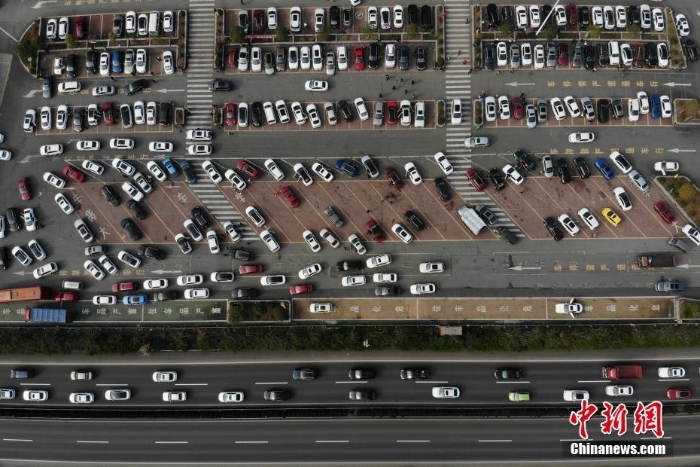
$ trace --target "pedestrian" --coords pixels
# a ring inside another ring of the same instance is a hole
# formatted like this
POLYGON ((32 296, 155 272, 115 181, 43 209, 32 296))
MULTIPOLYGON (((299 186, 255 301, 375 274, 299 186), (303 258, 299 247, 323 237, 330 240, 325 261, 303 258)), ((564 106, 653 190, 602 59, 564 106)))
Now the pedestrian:
POLYGON ((157 55, 156 54, 156 59, 159 61, 161 61, 161 57, 157 55))
POLYGON ((470 68, 468 71, 468 75, 470 75, 472 73, 473 69, 474 68, 470 68))
POLYGON ((521 93, 520 98, 523 99, 524 99, 524 93, 521 93))
POLYGON ((596 67, 593 67, 592 71, 595 72, 597 71, 596 67))
POLYGON ((499 75, 501 71, 499 70, 496 71, 496 76, 498 76, 499 75))
POLYGON ((465 20, 465 24, 469 24, 470 23, 470 19, 467 17, 465 20))
POLYGON ((404 95, 407 95, 408 94, 408 90, 406 88, 404 91, 404 95))
POLYGON ((112 76, 110 76, 110 79, 113 81, 115 81, 115 78, 112 76))
POLYGON ((394 84, 392 87, 392 90, 396 90, 396 86, 394 84))
POLYGON ((446 61, 448 61, 449 62, 451 57, 448 55, 447 54, 446 61))
POLYGON ((378 97, 379 99, 383 98, 383 94, 381 93, 379 93, 378 97))
POLYGON ((152 71, 149 73, 153 76, 155 76, 155 73, 152 71))
POLYGON ((390 75, 388 74, 385 75, 386 80, 389 80, 390 79, 390 75))
POLYGON ((402 77, 400 80, 400 84, 401 82, 403 85, 404 81, 402 77))
POLYGON ((514 68, 511 67, 510 72, 510 73, 514 73, 514 68))
POLYGON ((416 98, 416 94, 414 94, 416 93, 412 94, 412 100, 415 100, 416 98))
POLYGON ((411 83, 413 85, 415 85, 415 80, 412 80, 411 83))
POLYGON ((151 80, 154 84, 158 82, 154 79, 151 80))
POLYGON ((458 50, 457 56, 460 56, 461 54, 461 50, 458 50))
POLYGON ((461 64, 463 65, 467 65, 468 61, 465 59, 466 60, 462 60, 461 64))

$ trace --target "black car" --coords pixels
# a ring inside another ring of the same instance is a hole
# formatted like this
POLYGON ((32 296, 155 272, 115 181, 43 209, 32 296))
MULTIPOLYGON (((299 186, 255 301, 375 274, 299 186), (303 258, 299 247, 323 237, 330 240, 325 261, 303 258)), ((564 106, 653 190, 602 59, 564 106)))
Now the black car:
POLYGON ((369 47, 368 61, 367 65, 369 69, 377 69, 379 65, 380 53, 380 47, 378 43, 372 43, 369 47))
POLYGON ((426 51, 425 47, 419 46, 414 51, 414 56, 416 60, 416 68, 418 71, 422 71, 426 69, 426 65, 427 61, 426 56, 426 51))
POLYGON ((597 111, 598 121, 601 123, 606 123, 609 121, 610 113, 610 105, 609 100, 605 99, 599 99, 597 105, 597 111))
POLYGON ((191 215, 193 219, 202 229, 206 229, 210 227, 211 223, 205 211, 201 207, 197 206, 191 210, 191 215))
POLYGON ((331 6, 329 10, 329 23, 330 29, 335 30, 339 29, 340 21, 340 11, 339 7, 335 6, 331 6))
POLYGON ((375 288, 375 296, 397 296, 402 293, 402 289, 400 287, 390 286, 381 286, 375 288))
POLYGON ((350 122, 354 120, 354 116, 352 111, 350 107, 346 101, 342 100, 338 102, 338 110, 341 115, 345 121, 350 122))
POLYGON ((417 231, 421 231, 425 229, 425 223, 415 211, 408 211, 404 213, 404 217, 409 224, 417 231))
POLYGON ((262 125, 263 117, 263 108, 262 103, 258 102, 253 102, 251 106, 251 119, 253 127, 259 127, 262 125))
POLYGON ((414 24, 418 25, 419 23, 419 14, 417 6, 414 4, 410 4, 407 8, 407 24, 410 25, 414 24))
POLYGON ((495 168, 489 169, 489 177, 494 186, 497 191, 499 191, 507 187, 504 178, 502 174, 501 169, 495 168))
POLYGON ((11 232, 17 232, 21 227, 21 218, 17 209, 15 208, 7 208, 6 214, 8 225, 11 232))
POLYGON ((239 10, 238 16, 239 20, 239 26, 244 30, 242 31, 246 34, 250 33, 250 20, 249 15, 247 10, 239 10))
POLYGON ((590 170, 584 158, 582 157, 576 157, 573 161, 575 165, 577 171, 582 179, 585 179, 591 176, 590 170))
POLYGON ((253 15, 253 33, 260 34, 264 33, 266 28, 265 23, 265 12, 259 9, 258 10, 254 10, 253 15))
POLYGON ((645 61, 646 65, 650 67, 654 67, 658 66, 658 60, 657 47, 656 43, 647 43, 645 46, 645 61))
POLYGON ((595 67, 596 63, 596 55, 594 46, 589 45, 584 47, 583 51, 584 59, 584 65, 586 69, 591 70, 595 67))
POLYGON ((486 17, 490 27, 497 28, 500 24, 498 9, 497 5, 493 4, 488 4, 486 10, 486 17))
POLYGON ((494 231, 499 237, 510 244, 515 244, 517 241, 517 236, 511 231, 507 228, 503 226, 498 226, 494 231))
POLYGON ((232 290, 232 296, 235 300, 237 298, 240 299, 252 299, 258 297, 258 290, 254 288, 250 287, 246 287, 242 288, 237 288, 232 290))
POLYGON ((609 56, 609 52, 607 44, 599 44, 597 49, 598 55, 598 62, 599 66, 603 67, 607 67, 610 63, 609 56))
POLYGON ((346 271, 361 270, 364 266, 362 261, 356 260, 358 261, 341 261, 337 262, 336 267, 336 271, 343 272, 341 271, 346 271))
POLYGON ((192 247, 188 239, 183 235, 181 236, 176 236, 175 240, 178 246, 183 254, 188 254, 192 252, 192 247))
POLYGON ((158 248, 150 246, 140 246, 138 249, 138 255, 148 258, 157 260, 161 260, 165 259, 166 255, 164 251, 158 248))
POLYGON ((132 95, 136 93, 144 90, 149 87, 149 81, 145 79, 141 79, 134 81, 127 86, 126 91, 126 95, 132 95))
POLYGON ((112 190, 110 186, 104 186, 101 188, 101 192, 105 199, 113 206, 118 206, 120 203, 120 199, 119 195, 112 190))
POLYGON ((424 30, 429 31, 433 29, 433 12, 432 7, 428 5, 421 6, 421 25, 424 30))
MULTIPOLYGON (((268 401, 288 401, 291 397, 291 392, 288 390, 279 390, 272 389, 264 391, 264 399, 268 401)), ((236 290, 241 290, 240 288, 236 290)))
POLYGON ((566 160, 562 158, 558 158, 555 162, 555 166, 556 166, 560 177, 561 183, 565 184, 571 181, 571 176, 568 168, 568 164, 566 160))
POLYGON ((178 300, 179 296, 178 292, 174 290, 164 291, 155 292, 149 297, 150 301, 154 302, 172 300, 178 300))
POLYGON ((349 399, 355 401, 370 401, 376 399, 376 392, 371 389, 357 389, 349 391, 349 399))
POLYGON ((429 379, 430 375, 430 371, 425 368, 415 369, 417 368, 410 368, 406 369, 400 369, 400 378, 403 380, 424 380, 429 379))
POLYGON ((502 24, 507 24, 511 26, 512 28, 514 25, 514 9, 512 6, 506 5, 508 6, 503 6, 501 9, 501 16, 502 24))
POLYGON ((519 150, 514 153, 514 157, 516 161, 520 167, 532 172, 536 171, 537 167, 536 163, 532 160, 526 152, 521 150, 519 150))
POLYGON ((682 43, 682 47, 687 59, 691 61, 697 61, 700 57, 700 53, 696 44, 692 39, 684 39, 680 42, 682 43))
POLYGON ((232 85, 231 81, 222 79, 213 79, 209 84, 209 90, 214 92, 217 91, 229 91, 232 89, 232 85))
POLYGON ((434 180, 435 187, 437 191, 439 197, 441 201, 446 201, 450 200, 451 196, 451 192, 448 183, 441 177, 436 177, 434 180))
POLYGON ((575 46, 573 56, 571 62, 572 67, 580 68, 582 66, 583 58, 583 46, 581 41, 578 41, 575 46))
POLYGON ((127 206, 130 211, 132 211, 137 219, 142 220, 146 218, 147 217, 147 213, 146 212, 143 208, 138 202, 134 200, 130 200, 127 206))
MULTIPOLYGON (((7 251, 6 247, 0 247, 0 269, 4 269, 3 270, 7 268, 7 251)), ((34 245, 36 244, 31 244, 34 245)))
POLYGON ((521 379, 522 375, 522 370, 515 368, 502 368, 495 370, 494 375, 495 379, 502 380, 521 379))
POLYGON ((541 10, 541 14, 540 16, 542 23, 545 23, 545 20, 548 16, 552 10, 552 6, 547 4, 546 4, 542 6, 541 10))
POLYGON ((482 204, 478 204, 473 208, 477 213, 489 226, 494 226, 497 222, 497 218, 493 212, 489 208, 482 204))
POLYGON ((551 217, 547 217, 544 222, 550 234, 556 242, 563 238, 563 233, 562 233, 556 220, 551 217))
POLYGON ((298 369, 294 369, 292 373, 293 380, 315 380, 317 376, 317 370, 310 368, 302 368, 298 369))
POLYGON ((342 11, 342 21, 343 27, 347 28, 352 26, 352 17, 353 19, 352 10, 350 9, 344 8, 342 11))
POLYGON ((119 38, 122 36, 123 32, 124 21, 124 17, 122 16, 116 15, 113 19, 113 32, 116 37, 119 38))
POLYGON ((628 8, 628 19, 630 24, 639 25, 641 24, 640 12, 638 7, 633 5, 628 8))
POLYGON ((132 120, 132 114, 129 105, 123 104, 120 108, 120 116, 122 123, 123 128, 127 128, 131 127, 133 123, 132 120))
POLYGON ((233 259, 241 261, 250 261, 254 258, 253 254, 245 250, 239 249, 232 249, 228 251, 230 255, 233 259))
POLYGON ((135 223, 135 222, 130 219, 123 219, 120 224, 123 229, 124 229, 131 240, 136 241, 142 238, 142 232, 139 227, 135 223))
POLYGON ((71 54, 70 54, 65 57, 65 65, 66 69, 65 70, 67 79, 68 78, 75 78, 76 74, 76 63, 75 56, 71 54))
POLYGON ((197 183, 198 177, 196 173, 191 165, 188 160, 182 159, 180 162, 180 167, 185 180, 189 184, 193 184, 197 183))
POLYGON ((73 116, 73 121, 72 123, 73 127, 73 131, 78 132, 83 132, 83 122, 85 110, 81 107, 75 109, 73 116))
POLYGON ((487 44, 484 49, 484 66, 486 70, 491 71, 495 70, 495 46, 492 44, 487 44))
POLYGON ((410 51, 409 47, 404 45, 399 48, 399 69, 404 71, 409 69, 410 65, 410 51))
POLYGON ((590 11, 588 7, 586 6, 582 6, 578 8, 578 18, 579 24, 582 29, 586 29, 590 24, 590 11))
POLYGON ((368 369, 354 368, 349 371, 348 375, 349 379, 354 380, 366 380, 375 378, 375 374, 374 370, 368 369))
POLYGON ((624 111, 622 103, 622 100, 618 97, 614 97, 610 99, 610 104, 614 119, 615 118, 620 118, 624 117, 624 111))
POLYGON ((88 74, 97 74, 97 53, 91 50, 86 53, 86 70, 88 74))

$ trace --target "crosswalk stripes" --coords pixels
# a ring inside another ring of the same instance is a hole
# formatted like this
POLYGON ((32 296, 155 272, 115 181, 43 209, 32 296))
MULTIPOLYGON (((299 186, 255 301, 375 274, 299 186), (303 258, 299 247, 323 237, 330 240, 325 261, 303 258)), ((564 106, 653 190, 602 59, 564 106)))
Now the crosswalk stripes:
MULTIPOLYGON (((215 29, 214 25, 215 17, 213 13, 215 6, 215 0, 190 0, 190 5, 188 21, 188 51, 189 55, 187 69, 187 96, 186 107, 189 111, 187 122, 187 128, 211 128, 213 96, 207 85, 214 77, 215 29)), ((200 163, 193 161, 193 166, 199 178, 198 183, 190 185, 190 189, 216 220, 221 223, 231 221, 236 225, 241 224, 235 228, 241 235, 244 240, 250 241, 259 238, 242 216, 203 170, 200 163)), ((225 180, 222 184, 229 183, 225 180)))
POLYGON ((482 204, 488 207, 498 218, 498 225, 506 226, 520 237, 525 236, 500 207, 499 208, 485 192, 477 192, 464 175, 472 167, 471 150, 464 147, 464 140, 472 135, 473 116, 472 111, 472 84, 470 71, 473 67, 473 50, 471 34, 471 26, 466 23, 467 18, 472 19, 472 6, 463 0, 444 0, 445 16, 445 48, 448 61, 445 70, 445 102, 448 112, 453 99, 462 99, 462 125, 451 125, 448 120, 446 131, 446 153, 455 170, 448 178, 451 185, 460 196, 471 205, 482 204))

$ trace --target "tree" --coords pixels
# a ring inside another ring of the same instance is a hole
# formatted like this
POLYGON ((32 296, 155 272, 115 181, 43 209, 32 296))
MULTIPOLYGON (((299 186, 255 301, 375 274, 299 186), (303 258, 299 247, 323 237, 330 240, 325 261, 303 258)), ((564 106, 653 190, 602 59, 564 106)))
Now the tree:
POLYGON ((241 44, 245 42, 245 36, 243 28, 239 26, 236 26, 231 29, 229 36, 229 41, 232 43, 237 44, 241 44))
POLYGON ((679 199, 685 201, 690 201, 694 199, 697 193, 695 188, 691 183, 687 183, 678 188, 677 194, 679 199))
POLYGON ((405 34, 408 39, 414 39, 418 37, 419 35, 419 28, 417 24, 414 23, 407 26, 405 34))
POLYGON ((330 33, 329 29, 327 25, 324 25, 321 30, 317 34, 317 40, 322 42, 326 42, 329 41, 330 37, 330 33))
POLYGON ((513 31, 513 26, 510 24, 506 23, 501 26, 501 34, 507 37, 511 37, 513 35, 514 29, 513 31))
POLYGON ((73 49, 77 48, 77 41, 74 35, 72 34, 67 34, 65 39, 66 45, 68 49, 73 49))
POLYGON ((290 37, 289 32, 287 29, 279 25, 276 29, 276 41, 279 42, 288 42, 290 37))

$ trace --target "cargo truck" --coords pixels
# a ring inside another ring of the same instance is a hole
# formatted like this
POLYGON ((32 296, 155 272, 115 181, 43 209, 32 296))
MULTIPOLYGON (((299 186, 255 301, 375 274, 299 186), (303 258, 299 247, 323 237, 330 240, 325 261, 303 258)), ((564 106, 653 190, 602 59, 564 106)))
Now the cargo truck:
POLYGON ((473 235, 477 236, 486 228, 486 224, 473 208, 466 205, 458 209, 457 213, 462 221, 465 225, 473 234, 473 235))
POLYGON ((637 263, 638 267, 642 268, 665 267, 674 267, 676 264, 675 260, 675 256, 671 253, 649 253, 649 254, 637 256, 637 263))
POLYGON ((633 379, 642 379, 642 367, 639 365, 612 365, 602 367, 602 377, 610 380, 633 379))
POLYGON ((39 308, 34 308, 26 307, 24 313, 24 318, 25 322, 40 323, 69 323, 69 312, 65 309, 39 308))

